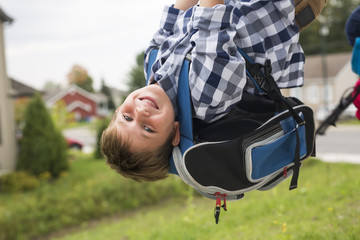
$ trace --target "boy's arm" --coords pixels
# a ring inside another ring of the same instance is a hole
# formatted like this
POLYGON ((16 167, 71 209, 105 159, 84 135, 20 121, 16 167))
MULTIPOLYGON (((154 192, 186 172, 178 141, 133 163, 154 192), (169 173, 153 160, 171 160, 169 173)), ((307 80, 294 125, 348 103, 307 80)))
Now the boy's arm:
MULTIPOLYGON (((173 28, 178 18, 184 11, 179 8, 185 8, 186 2, 196 1, 194 0, 176 0, 178 4, 177 8, 174 7, 176 6, 167 6, 164 8, 160 23, 160 27, 156 33, 154 34, 152 39, 149 44, 148 48, 145 50, 144 63, 145 74, 146 78, 148 78, 147 73, 148 68, 149 54, 152 49, 157 48, 169 37, 173 34, 173 28), (181 7, 180 3, 183 4, 181 7)), ((197 3, 198 0, 196 0, 197 3)))

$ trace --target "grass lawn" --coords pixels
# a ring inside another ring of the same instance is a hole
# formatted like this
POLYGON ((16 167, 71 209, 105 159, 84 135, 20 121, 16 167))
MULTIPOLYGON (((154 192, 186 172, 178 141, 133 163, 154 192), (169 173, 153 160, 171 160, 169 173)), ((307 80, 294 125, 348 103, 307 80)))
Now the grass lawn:
POLYGON ((337 123, 340 125, 356 125, 354 126, 360 125, 360 121, 356 118, 355 117, 353 118, 342 120, 341 120, 337 123))
POLYGON ((93 156, 76 152, 71 161, 71 167, 69 171, 63 174, 60 178, 55 180, 43 179, 37 188, 23 192, 0 192, 0 240, 30 240, 45 236, 55 231, 59 231, 73 227, 77 227, 93 219, 100 219, 106 216, 110 216, 141 207, 155 205, 167 198, 172 197, 181 197, 186 199, 187 191, 187 186, 179 179, 175 177, 154 183, 140 183, 122 178, 105 164, 103 160, 94 160, 93 156))
POLYGON ((325 163, 315 160, 307 160, 300 173, 299 186, 297 190, 288 191, 290 179, 285 181, 272 190, 264 192, 256 191, 246 194, 242 200, 228 203, 228 212, 222 211, 219 224, 215 224, 213 214, 214 201, 201 197, 193 197, 190 193, 187 200, 171 200, 153 207, 144 208, 109 219, 109 218, 83 225, 81 228, 66 235, 55 235, 50 239, 63 240, 77 240, 81 239, 94 240, 102 239, 111 240, 128 240, 132 239, 147 240, 155 239, 172 240, 182 239, 186 240, 199 239, 215 240, 234 239, 262 240, 277 239, 336 240, 351 240, 360 239, 360 196, 359 192, 360 180, 360 165, 325 163))

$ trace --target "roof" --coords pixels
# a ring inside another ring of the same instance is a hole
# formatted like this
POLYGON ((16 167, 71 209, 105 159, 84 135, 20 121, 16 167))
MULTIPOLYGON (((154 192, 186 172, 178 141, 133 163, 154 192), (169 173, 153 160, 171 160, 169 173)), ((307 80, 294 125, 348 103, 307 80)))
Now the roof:
POLYGON ((11 84, 13 91, 13 97, 20 97, 27 96, 31 97, 32 96, 37 92, 39 92, 39 91, 29 86, 14 79, 10 78, 11 82, 11 84))
POLYGON ((50 106, 62 98, 66 95, 74 91, 83 96, 93 101, 98 103, 103 101, 107 99, 104 95, 96 93, 91 93, 81 88, 76 85, 72 85, 67 88, 61 89, 57 89, 51 92, 46 93, 44 99, 48 106, 50 106))
MULTIPOLYGON (((327 54, 325 57, 326 62, 327 66, 327 76, 330 77, 335 77, 348 62, 351 61, 352 52, 347 52, 349 53, 343 53, 327 54)), ((314 78, 322 78, 323 76, 323 70, 322 66, 323 66, 322 62, 323 60, 322 55, 311 55, 306 57, 304 71, 305 71, 304 75, 305 79, 314 78)))
POLYGON ((1 8, 0 6, 0 21, 3 22, 7 22, 12 23, 13 21, 13 19, 6 14, 1 8))

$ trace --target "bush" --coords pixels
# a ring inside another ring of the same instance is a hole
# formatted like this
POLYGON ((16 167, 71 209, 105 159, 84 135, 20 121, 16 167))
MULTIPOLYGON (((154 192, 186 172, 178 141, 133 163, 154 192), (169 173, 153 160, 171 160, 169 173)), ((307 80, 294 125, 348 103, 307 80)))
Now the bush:
POLYGON ((36 177, 33 176, 29 174, 24 171, 17 171, 4 175, 0 177, 0 191, 3 192, 19 192, 28 190, 32 190, 38 186, 39 182, 36 177))
POLYGON ((103 155, 100 149, 100 144, 102 133, 107 127, 109 124, 110 121, 107 117, 106 119, 100 120, 97 125, 96 128, 96 134, 97 132, 96 139, 96 148, 94 153, 94 157, 97 159, 102 159, 103 157, 103 155))
POLYGON ((25 170, 35 175, 38 175, 45 172, 49 172, 54 177, 58 177, 62 171, 68 169, 66 141, 54 124, 39 94, 36 94, 30 102, 26 110, 25 117, 25 125, 23 131, 23 136, 20 142, 20 152, 18 162, 18 170, 25 170))
POLYGON ((58 231, 67 227, 80 225, 87 221, 94 219, 98 219, 105 216, 110 216, 125 212, 138 207, 156 204, 169 197, 185 197, 187 192, 187 186, 178 178, 174 176, 166 180, 153 183, 138 183, 129 179, 125 179, 115 172, 110 170, 102 161, 94 161, 94 158, 78 152, 77 160, 72 162, 71 170, 67 175, 52 181, 41 181, 41 183, 35 190, 24 193, 0 193, 0 239, 13 240, 26 240, 44 237, 52 232, 58 231))

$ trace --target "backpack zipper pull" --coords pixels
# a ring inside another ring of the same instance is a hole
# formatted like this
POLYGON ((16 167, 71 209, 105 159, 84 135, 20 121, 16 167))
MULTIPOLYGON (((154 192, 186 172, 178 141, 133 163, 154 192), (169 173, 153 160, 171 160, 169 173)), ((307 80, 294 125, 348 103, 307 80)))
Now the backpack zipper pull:
POLYGON ((228 195, 224 194, 222 196, 224 199, 224 205, 223 203, 222 207, 226 212, 227 210, 226 197, 228 195))
POLYGON ((222 194, 218 192, 217 191, 214 195, 216 196, 216 203, 214 211, 214 215, 216 224, 218 224, 220 215, 221 208, 223 208, 226 212, 227 210, 226 198, 227 194, 222 194), (223 206, 222 203, 222 197, 224 200, 223 206))
POLYGON ((219 192, 217 192, 214 194, 216 197, 216 203, 214 211, 214 215, 216 224, 218 224, 219 219, 220 215, 221 205, 221 196, 219 192))

